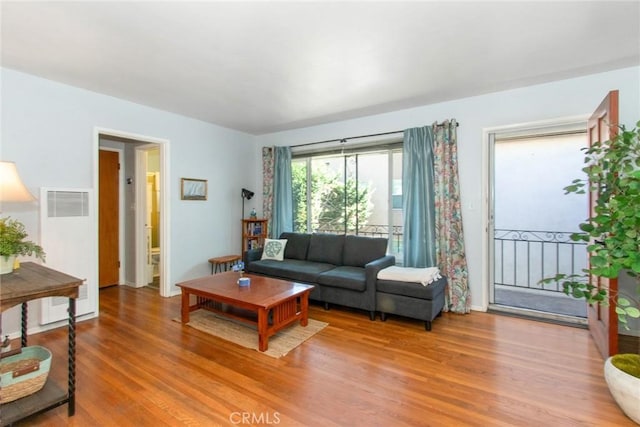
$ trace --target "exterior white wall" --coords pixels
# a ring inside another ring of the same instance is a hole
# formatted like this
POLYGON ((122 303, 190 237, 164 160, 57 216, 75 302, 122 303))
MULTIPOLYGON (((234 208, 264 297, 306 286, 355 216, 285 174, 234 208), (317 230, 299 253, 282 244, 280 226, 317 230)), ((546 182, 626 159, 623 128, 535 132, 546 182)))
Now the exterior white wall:
MULTIPOLYGON (((110 129, 170 140, 170 187, 167 193, 170 200, 169 222, 171 251, 169 282, 175 295, 180 292, 175 283, 210 273, 207 259, 213 256, 240 252, 239 224, 241 200, 240 189, 257 181, 259 174, 255 168, 243 166, 256 156, 253 136, 174 114, 3 68, 1 72, 1 130, 0 159, 15 161, 24 183, 34 195, 38 196, 40 186, 94 188, 94 157, 97 149, 94 139, 94 128, 110 129), (181 201, 179 184, 181 177, 208 179, 208 201, 181 201)), ((31 204, 4 204, 2 214, 24 222, 31 239, 39 241, 38 201, 31 204)), ((15 308, 3 313, 3 334, 19 330, 19 310, 15 308)), ((32 304, 29 317, 31 326, 39 317, 39 304, 32 304)), ((96 235, 87 237, 97 241, 97 223, 96 235)))
POLYGON ((584 166, 584 154, 581 150, 588 142, 586 134, 558 138, 532 139, 498 142, 495 147, 495 177, 494 192, 495 214, 494 221, 496 229, 509 229, 570 232, 578 232, 578 225, 588 217, 588 195, 565 194, 563 189, 575 179, 586 176, 581 170, 584 166))
MULTIPOLYGON (((487 168, 486 143, 483 139, 483 130, 488 128, 590 114, 599 104, 608 91, 615 89, 620 90, 620 122, 632 127, 640 117, 640 67, 631 67, 603 73, 446 102, 383 114, 259 136, 257 140, 257 147, 272 145, 292 145, 339 138, 400 130, 429 124, 451 118, 458 120, 459 168, 466 252, 469 269, 469 279, 473 309, 485 311, 487 306, 486 233, 486 178, 487 168)), ((256 180, 255 187, 261 189, 261 182, 256 180)))

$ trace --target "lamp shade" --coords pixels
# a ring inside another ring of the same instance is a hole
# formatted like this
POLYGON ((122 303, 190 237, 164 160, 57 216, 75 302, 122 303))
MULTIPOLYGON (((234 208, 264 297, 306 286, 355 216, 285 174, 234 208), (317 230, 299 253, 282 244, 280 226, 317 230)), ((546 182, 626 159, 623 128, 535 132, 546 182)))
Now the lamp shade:
POLYGON ((249 200, 253 197, 255 193, 247 189, 243 188, 241 193, 243 198, 245 198, 248 200, 249 200))
POLYGON ((7 161, 0 161, 0 202, 23 202, 35 200, 34 196, 29 192, 20 179, 15 163, 7 161))

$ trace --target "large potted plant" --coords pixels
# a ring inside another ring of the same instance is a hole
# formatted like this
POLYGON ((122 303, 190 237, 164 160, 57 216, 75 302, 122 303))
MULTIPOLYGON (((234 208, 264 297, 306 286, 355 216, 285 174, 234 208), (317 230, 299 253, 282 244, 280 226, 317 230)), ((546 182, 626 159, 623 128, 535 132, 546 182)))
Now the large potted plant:
POLYGON ((23 224, 15 219, 8 218, 0 218, 0 274, 12 273, 15 260, 18 255, 27 256, 35 255, 38 258, 44 261, 45 253, 42 247, 29 240, 25 240, 28 235, 23 224))
MULTIPOLYGON (((581 231, 572 235, 571 240, 586 242, 589 255, 589 267, 580 274, 571 275, 559 274, 542 282, 557 281, 561 283, 566 294, 586 300, 590 304, 614 305, 620 324, 629 330, 629 318, 640 318, 640 212, 640 120, 634 129, 628 132, 623 125, 616 136, 607 141, 597 142, 585 149, 585 177, 574 181, 565 188, 565 193, 585 194, 588 190, 592 195, 593 212, 587 220, 578 226, 581 231), (634 278, 637 289, 626 294, 621 290, 614 294, 593 284, 592 277, 617 278, 622 274, 627 274, 634 278)), ((640 425, 640 354, 619 354, 611 357, 605 362, 605 377, 616 402, 631 419, 640 425)))

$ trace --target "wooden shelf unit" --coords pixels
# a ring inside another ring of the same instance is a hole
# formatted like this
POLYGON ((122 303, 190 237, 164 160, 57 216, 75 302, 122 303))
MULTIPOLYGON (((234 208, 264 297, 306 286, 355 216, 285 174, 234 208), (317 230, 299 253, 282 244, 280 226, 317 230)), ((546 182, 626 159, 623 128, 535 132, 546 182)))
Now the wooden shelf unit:
POLYGON ((2 284, 0 288, 1 312, 19 304, 21 305, 21 348, 27 347, 28 301, 51 296, 68 297, 68 382, 66 391, 49 377, 42 390, 33 394, 11 402, 0 404, 0 422, 2 426, 9 425, 29 416, 51 409, 64 404, 68 404, 68 416, 73 416, 75 412, 76 377, 75 362, 75 321, 76 303, 83 280, 32 262, 21 263, 20 269, 8 274, 2 275, 2 284))
POLYGON ((248 250, 262 248, 264 245, 265 240, 267 236, 267 231, 268 219, 242 219, 242 251, 243 253, 248 250))

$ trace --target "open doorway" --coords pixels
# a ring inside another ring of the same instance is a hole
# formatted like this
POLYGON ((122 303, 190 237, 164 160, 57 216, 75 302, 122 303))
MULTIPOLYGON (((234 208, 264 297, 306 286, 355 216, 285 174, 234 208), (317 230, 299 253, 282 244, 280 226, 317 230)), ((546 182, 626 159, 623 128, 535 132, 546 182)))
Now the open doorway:
MULTIPOLYGON (((167 173, 168 155, 168 141, 155 138, 124 133, 117 131, 100 129, 96 131, 98 149, 110 148, 122 151, 121 167, 121 189, 118 202, 120 207, 119 226, 120 241, 118 258, 120 262, 121 279, 118 284, 136 287, 155 285, 161 296, 170 296, 168 274, 168 207, 167 198, 163 195, 168 187, 167 173)), ((99 181, 98 174, 95 179, 99 181)))
POLYGON ((560 273, 578 273, 587 265, 586 245, 570 240, 571 233, 579 231, 576 226, 583 218, 587 209, 587 197, 583 195, 565 195, 563 189, 582 171, 582 154, 580 149, 586 145, 586 121, 578 120, 565 123, 545 124, 497 129, 489 133, 490 169, 490 213, 489 248, 490 256, 488 268, 491 276, 489 282, 489 306, 491 310, 565 323, 586 325, 586 304, 565 294, 558 284, 540 284, 541 279, 560 273))
POLYGON ((160 150, 157 144, 147 144, 136 147, 136 180, 140 184, 137 188, 137 197, 141 211, 137 217, 137 228, 138 240, 144 241, 144 247, 136 248, 140 258, 145 260, 144 272, 139 272, 144 278, 145 285, 159 290, 161 275, 161 238, 160 219, 161 215, 160 206, 160 181, 161 177, 160 162, 160 150))

